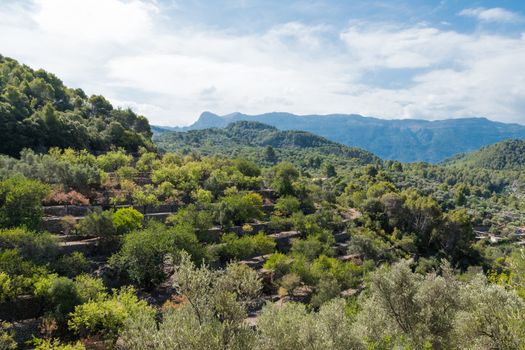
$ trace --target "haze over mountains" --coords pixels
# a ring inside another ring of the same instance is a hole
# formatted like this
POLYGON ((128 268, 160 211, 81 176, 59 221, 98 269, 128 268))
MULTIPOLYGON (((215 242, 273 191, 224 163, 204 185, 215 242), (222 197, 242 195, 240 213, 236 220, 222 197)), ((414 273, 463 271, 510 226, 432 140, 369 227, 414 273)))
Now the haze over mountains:
POLYGON ((508 139, 520 139, 525 138, 525 126, 517 124, 509 124, 491 121, 485 118, 474 118, 452 119, 432 121, 411 119, 395 120, 387 120, 356 115, 333 114, 329 115, 309 115, 301 116, 288 113, 275 112, 258 115, 249 115, 238 113, 221 116, 208 112, 204 112, 195 123, 187 127, 178 128, 168 127, 157 127, 153 130, 158 132, 164 130, 182 131, 211 128, 215 127, 222 128, 233 122, 245 120, 258 122, 270 125, 282 130, 299 130, 311 132, 329 139, 349 146, 363 148, 375 154, 384 159, 396 159, 404 162, 423 161, 436 163, 458 154, 476 150, 484 146, 508 139))

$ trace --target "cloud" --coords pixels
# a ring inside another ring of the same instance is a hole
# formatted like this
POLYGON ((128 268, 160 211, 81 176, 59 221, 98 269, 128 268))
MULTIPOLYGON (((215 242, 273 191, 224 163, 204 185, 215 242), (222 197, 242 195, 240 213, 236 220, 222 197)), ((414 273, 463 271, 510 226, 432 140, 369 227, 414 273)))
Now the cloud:
POLYGON ((525 35, 519 37, 486 33, 460 33, 450 26, 443 30, 427 24, 403 25, 392 23, 353 21, 343 28, 322 24, 309 25, 299 21, 278 23, 264 31, 241 33, 232 30, 206 27, 201 24, 178 26, 176 6, 171 13, 165 12, 165 4, 157 1, 121 0, 28 0, 28 2, 13 1, 0 8, 0 45, 2 52, 36 68, 44 68, 55 73, 72 87, 81 87, 88 93, 102 94, 118 105, 130 107, 147 116, 154 124, 171 125, 190 124, 204 109, 225 115, 235 111, 254 114, 272 111, 285 111, 302 114, 355 113, 390 118, 443 118, 467 116, 485 116, 492 119, 525 123, 525 35))
POLYGON ((505 9, 500 7, 486 9, 486 8, 479 7, 477 8, 468 8, 461 11, 458 15, 476 18, 480 21, 485 22, 504 22, 513 23, 521 21, 522 17, 518 14, 505 9))

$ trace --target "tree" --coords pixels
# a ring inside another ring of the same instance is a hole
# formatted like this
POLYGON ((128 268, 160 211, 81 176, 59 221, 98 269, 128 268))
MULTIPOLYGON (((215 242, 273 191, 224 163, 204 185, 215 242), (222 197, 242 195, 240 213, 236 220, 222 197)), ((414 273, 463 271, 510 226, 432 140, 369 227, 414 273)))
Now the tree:
POLYGON ((136 315, 128 321, 121 338, 124 349, 134 350, 150 348, 165 349, 204 349, 208 350, 231 349, 247 350, 254 348, 255 334, 244 321, 247 315, 246 308, 249 302, 258 295, 261 288, 261 283, 256 272, 248 268, 230 264, 224 271, 212 271, 206 266, 196 267, 187 254, 181 254, 180 262, 175 269, 175 288, 184 301, 180 306, 170 309, 163 314, 162 321, 157 325, 154 318, 141 315, 136 315))
POLYGON ((331 178, 336 176, 337 174, 336 170, 333 164, 327 164, 324 169, 326 177, 331 178))
POLYGON ((274 167, 274 176, 272 185, 274 189, 282 195, 295 195, 295 190, 293 186, 293 182, 299 177, 299 173, 295 167, 291 163, 283 162, 274 167))
POLYGON ((42 201, 46 195, 50 192, 50 187, 38 181, 28 179, 22 176, 17 176, 1 181, 0 182, 0 227, 6 227, 25 226, 31 229, 39 228, 42 215, 42 201))
POLYGON ((269 145, 265 147, 263 155, 263 159, 267 161, 268 163, 273 164, 277 163, 278 159, 274 149, 269 145))

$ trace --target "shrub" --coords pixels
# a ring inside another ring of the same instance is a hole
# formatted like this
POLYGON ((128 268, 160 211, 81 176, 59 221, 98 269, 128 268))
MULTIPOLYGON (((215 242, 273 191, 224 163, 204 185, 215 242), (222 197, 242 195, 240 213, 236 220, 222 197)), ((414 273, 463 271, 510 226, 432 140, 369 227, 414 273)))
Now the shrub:
POLYGON ((85 350, 85 347, 79 342, 68 344, 61 343, 58 339, 34 339, 32 342, 34 346, 34 350, 85 350))
POLYGON ((143 230, 132 232, 124 236, 123 244, 119 252, 113 255, 110 259, 110 265, 118 271, 126 276, 132 281, 137 284, 146 287, 152 287, 165 280, 166 276, 164 268, 166 258, 170 257, 176 258, 180 250, 184 250, 190 253, 195 261, 199 262, 207 257, 206 251, 198 241, 193 228, 189 225, 179 225, 169 228, 159 223, 154 222, 150 222, 148 226, 143 230))
POLYGON ((4 272, 0 272, 0 304, 14 299, 17 295, 15 287, 11 278, 8 274, 4 272))
POLYGON ((256 177, 261 175, 261 171, 259 167, 254 163, 251 161, 244 159, 235 159, 234 163, 237 169, 244 175, 250 177, 256 177))
POLYGON ((23 225, 31 229, 37 228, 41 225, 42 209, 42 201, 50 191, 50 187, 38 181, 28 179, 22 176, 16 176, 0 182, 0 227, 14 227, 23 225))
POLYGON ((106 290, 102 279, 90 276, 86 274, 82 274, 75 277, 74 282, 79 296, 82 303, 86 302, 90 300, 94 300, 104 294, 106 290))
POLYGON ((216 209, 216 216, 220 225, 238 225, 255 219, 259 219, 263 217, 263 213, 261 209, 263 203, 262 198, 259 194, 255 193, 239 194, 241 193, 234 193, 221 198, 216 209))
POLYGON ((15 249, 21 256, 23 258, 36 263, 45 263, 53 261, 56 259, 58 252, 58 247, 56 238, 48 233, 37 233, 21 228, 15 228, 13 229, 0 230, 0 249, 4 250, 15 249))
POLYGON ((67 193, 62 190, 64 189, 60 186, 58 189, 54 189, 53 192, 48 195, 43 201, 47 204, 60 204, 81 205, 89 205, 90 203, 89 199, 82 194, 74 190, 67 193))
POLYGON ((196 229, 201 231, 206 230, 212 227, 213 223, 213 216, 211 212, 207 210, 202 210, 198 209, 196 205, 193 203, 184 208, 180 208, 176 213, 169 216, 167 220, 168 224, 176 225, 182 223, 188 223, 196 229))
POLYGON ((222 260, 226 261, 234 259, 245 259, 253 256, 267 254, 273 252, 276 244, 273 239, 261 232, 254 236, 243 236, 239 238, 236 234, 232 233, 223 235, 221 241, 225 244, 218 250, 222 260))
POLYGON ((14 338, 14 333, 11 328, 12 328, 12 325, 6 322, 4 322, 0 321, 0 349, 5 350, 13 350, 17 349, 17 344, 14 338))
POLYGON ((266 269, 273 270, 276 278, 280 278, 286 274, 290 271, 291 262, 291 258, 284 254, 277 252, 269 256, 269 257, 263 266, 266 269))
POLYGON ((132 208, 121 208, 116 211, 112 216, 112 220, 114 228, 118 234, 124 234, 132 231, 141 228, 144 217, 141 213, 136 210, 132 208))
POLYGON ((300 205, 300 201, 296 198, 292 196, 285 196, 278 199, 275 205, 275 210, 277 210, 281 215, 286 216, 290 216, 294 213, 298 211, 299 211, 300 205))
POLYGON ((272 186, 277 192, 284 196, 287 195, 295 195, 295 189, 293 183, 299 177, 299 173, 295 167, 291 163, 283 162, 274 167, 274 176, 272 186))
POLYGON ((116 340, 124 325, 127 319, 139 315, 143 315, 153 317, 154 313, 154 309, 148 306, 146 302, 138 299, 133 288, 128 287, 115 292, 111 295, 92 300, 77 306, 72 314, 68 324, 70 330, 81 336, 101 336, 109 340, 116 340))
POLYGON ((113 172, 122 167, 130 165, 132 160, 132 156, 126 154, 122 149, 117 151, 112 151, 98 157, 97 162, 98 166, 107 172, 113 172))
POLYGON ((58 261, 56 265, 56 269, 60 274, 71 278, 78 275, 89 271, 91 264, 82 252, 74 252, 71 254, 62 256, 58 261))
POLYGON ((116 229, 113 222, 113 211, 107 210, 109 211, 95 210, 80 221, 77 226, 77 231, 80 235, 87 236, 95 236, 100 237, 106 239, 111 239, 115 237, 117 233, 116 229))
POLYGON ((73 311, 76 305, 81 304, 81 299, 77 290, 77 287, 73 281, 66 277, 59 277, 56 275, 51 275, 41 278, 35 285, 35 294, 43 299, 45 305, 45 309, 51 312, 59 321, 63 321, 69 313, 73 311))

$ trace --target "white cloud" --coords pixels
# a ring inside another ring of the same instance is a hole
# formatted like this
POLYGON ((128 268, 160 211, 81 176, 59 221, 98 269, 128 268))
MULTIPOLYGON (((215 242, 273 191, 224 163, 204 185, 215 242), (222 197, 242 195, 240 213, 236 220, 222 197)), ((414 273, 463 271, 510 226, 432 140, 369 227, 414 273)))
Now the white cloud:
POLYGON ((468 8, 461 11, 458 15, 477 18, 479 20, 485 22, 511 22, 509 23, 517 22, 522 20, 521 16, 515 13, 500 7, 486 9, 486 8, 479 7, 477 8, 468 8))
POLYGON ((310 26, 299 22, 279 24, 262 33, 241 34, 198 27, 177 27, 176 18, 167 18, 157 2, 133 0, 35 0, 25 5, 15 2, 0 8, 0 45, 3 54, 14 57, 36 68, 42 67, 55 73, 69 85, 83 88, 89 93, 103 94, 116 104, 130 107, 148 116, 153 123, 165 125, 189 124, 205 109, 225 114, 237 111, 254 114, 272 111, 286 111, 303 114, 323 113, 356 113, 391 118, 442 118, 466 116, 485 116, 493 119, 525 123, 525 36, 515 37, 483 33, 460 33, 451 29, 443 30, 427 25, 401 26, 393 24, 353 22, 346 28, 340 29, 325 25, 310 26), (401 81, 390 87, 387 77, 401 81))

